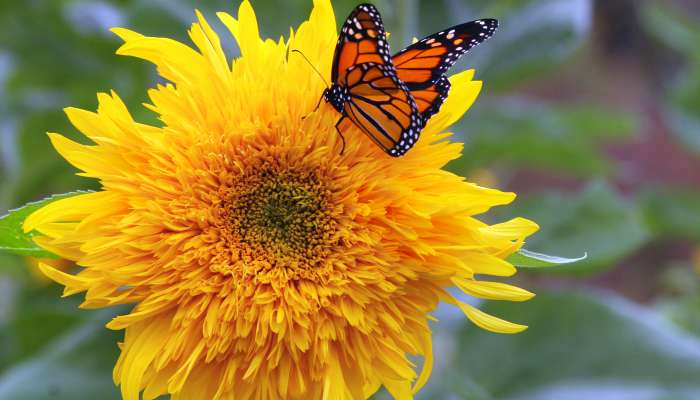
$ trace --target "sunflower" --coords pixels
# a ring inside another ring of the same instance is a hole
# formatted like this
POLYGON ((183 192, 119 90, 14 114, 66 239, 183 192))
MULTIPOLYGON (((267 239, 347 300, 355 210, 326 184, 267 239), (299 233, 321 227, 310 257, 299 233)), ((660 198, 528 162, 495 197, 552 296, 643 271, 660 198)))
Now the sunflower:
POLYGON ((107 327, 126 331, 113 376, 125 399, 152 399, 169 393, 173 399, 366 399, 382 386, 397 399, 410 399, 429 377, 432 361, 430 314, 441 300, 457 305, 475 325, 494 332, 515 333, 526 328, 488 315, 454 298, 446 289, 455 287, 477 298, 522 301, 533 296, 528 291, 499 282, 477 280, 477 275, 510 276, 517 270, 505 260, 538 226, 522 217, 490 226, 474 217, 494 206, 510 203, 516 195, 481 187, 443 169, 446 163, 459 157, 463 145, 446 141, 443 130, 464 114, 482 88, 471 70, 453 76, 451 92, 440 113, 431 119, 415 148, 399 160, 387 156, 354 126, 347 126, 345 152, 333 126, 340 115, 326 103, 309 115, 324 87, 305 60, 288 52, 297 48, 322 71, 329 72, 337 31, 330 1, 316 0, 310 18, 285 40, 261 40, 253 7, 244 0, 236 18, 222 12, 217 15, 237 40, 242 55, 231 62, 222 49, 219 38, 201 14, 188 32, 196 48, 166 38, 149 37, 121 28, 113 31, 125 41, 117 53, 151 60, 166 82, 150 90, 148 108, 160 117, 162 127, 136 123, 116 93, 99 94, 97 113, 68 107, 68 119, 93 143, 81 144, 54 133, 48 134, 56 150, 84 176, 100 180, 102 190, 55 201, 27 218, 24 230, 42 233, 35 239, 40 246, 80 266, 74 275, 42 263, 42 272, 65 287, 65 295, 85 292, 84 309, 133 304, 131 312, 114 318, 107 327), (424 357, 420 374, 409 357, 424 357))

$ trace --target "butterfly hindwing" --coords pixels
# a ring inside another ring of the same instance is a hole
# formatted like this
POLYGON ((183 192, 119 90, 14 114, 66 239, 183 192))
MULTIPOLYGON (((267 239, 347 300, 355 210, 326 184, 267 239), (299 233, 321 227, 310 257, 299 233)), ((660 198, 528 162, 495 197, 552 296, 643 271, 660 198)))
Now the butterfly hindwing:
POLYGON ((370 63, 364 63, 348 68, 346 85, 349 89, 349 100, 346 105, 346 115, 380 147, 391 156, 401 156, 412 147, 418 139, 422 126, 422 122, 415 102, 411 94, 405 86, 396 76, 395 70, 389 65, 370 63))
POLYGON ((411 90, 411 94, 416 102, 417 108, 424 122, 427 122, 430 117, 437 113, 445 100, 449 91, 451 85, 447 77, 443 76, 438 79, 438 81, 424 89, 419 89, 411 90))
POLYGON ((333 64, 332 79, 335 83, 341 80, 349 67, 368 62, 379 64, 391 64, 390 52, 380 14, 372 4, 361 4, 355 8, 348 17, 341 30, 336 47, 333 64))
POLYGON ((496 19, 482 19, 454 26, 425 38, 407 47, 396 54, 391 58, 397 71, 399 79, 404 82, 411 91, 428 88, 437 83, 440 79, 457 60, 472 48, 492 36, 499 24, 496 19))

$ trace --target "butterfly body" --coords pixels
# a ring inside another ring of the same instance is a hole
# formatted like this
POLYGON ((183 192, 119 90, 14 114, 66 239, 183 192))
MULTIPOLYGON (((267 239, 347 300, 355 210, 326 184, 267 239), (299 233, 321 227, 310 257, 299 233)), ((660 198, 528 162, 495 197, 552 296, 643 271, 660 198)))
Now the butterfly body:
POLYGON ((332 85, 323 92, 322 98, 333 106, 341 115, 336 127, 340 134, 339 125, 347 117, 376 144, 390 156, 398 157, 404 155, 417 141, 421 131, 431 116, 438 112, 450 89, 450 82, 444 75, 460 56, 492 35, 497 26, 497 21, 492 19, 478 20, 455 26, 427 37, 391 56, 380 14, 372 4, 361 4, 352 11, 341 29, 334 56, 332 72, 332 85))
POLYGON ((332 105, 339 113, 343 114, 344 112, 345 103, 350 99, 349 94, 347 87, 336 84, 332 84, 331 87, 324 90, 323 95, 324 100, 332 105))

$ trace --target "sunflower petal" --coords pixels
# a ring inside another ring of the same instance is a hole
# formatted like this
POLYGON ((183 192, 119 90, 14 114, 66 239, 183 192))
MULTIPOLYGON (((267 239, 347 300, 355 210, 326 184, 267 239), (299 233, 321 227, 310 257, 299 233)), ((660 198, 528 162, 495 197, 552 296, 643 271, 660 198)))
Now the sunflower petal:
POLYGON ((512 323, 490 315, 466 303, 457 301, 456 304, 465 314, 469 319, 482 329, 496 333, 506 333, 510 334, 523 332, 528 326, 512 323))

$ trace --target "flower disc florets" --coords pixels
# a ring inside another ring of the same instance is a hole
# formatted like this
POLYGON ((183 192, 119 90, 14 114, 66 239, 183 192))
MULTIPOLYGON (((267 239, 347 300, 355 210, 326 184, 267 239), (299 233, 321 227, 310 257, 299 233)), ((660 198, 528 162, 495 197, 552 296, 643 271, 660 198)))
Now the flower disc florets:
POLYGON ((257 282, 270 282, 273 275, 286 281, 302 279, 319 280, 328 270, 327 260, 329 255, 338 245, 337 216, 333 209, 331 192, 317 172, 290 170, 267 164, 245 172, 235 179, 231 188, 225 192, 221 220, 225 222, 223 229, 231 253, 228 257, 235 261, 231 267, 231 274, 239 278, 246 274, 252 275, 257 282))

